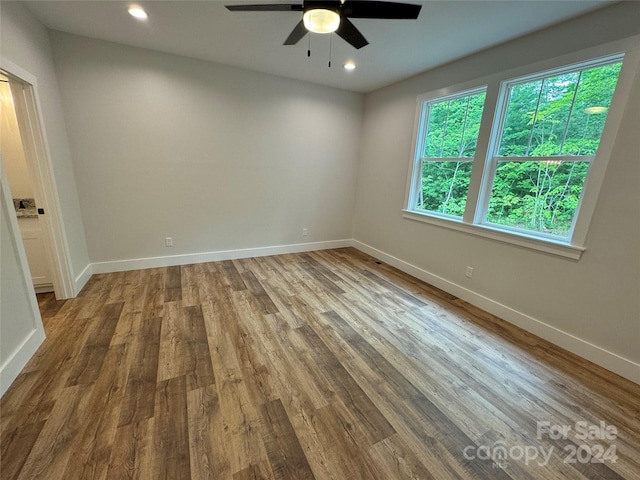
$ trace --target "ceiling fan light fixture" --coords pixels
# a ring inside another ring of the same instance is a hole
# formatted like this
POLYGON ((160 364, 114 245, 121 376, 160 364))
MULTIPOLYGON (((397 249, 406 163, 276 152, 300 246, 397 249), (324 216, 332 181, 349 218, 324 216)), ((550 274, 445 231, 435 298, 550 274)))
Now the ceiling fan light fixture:
POLYGON ((340 16, 336 11, 322 8, 311 8, 313 9, 306 10, 303 15, 303 22, 305 27, 310 31, 316 33, 330 33, 336 31, 340 24, 340 16))

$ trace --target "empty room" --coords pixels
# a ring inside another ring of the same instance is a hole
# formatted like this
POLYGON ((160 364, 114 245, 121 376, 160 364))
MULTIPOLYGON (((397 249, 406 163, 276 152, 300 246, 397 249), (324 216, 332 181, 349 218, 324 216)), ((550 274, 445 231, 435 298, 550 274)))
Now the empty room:
POLYGON ((640 479, 640 2, 493 0, 230 0, 62 1, 0 0, 0 478, 5 479, 427 480, 468 479, 640 479))

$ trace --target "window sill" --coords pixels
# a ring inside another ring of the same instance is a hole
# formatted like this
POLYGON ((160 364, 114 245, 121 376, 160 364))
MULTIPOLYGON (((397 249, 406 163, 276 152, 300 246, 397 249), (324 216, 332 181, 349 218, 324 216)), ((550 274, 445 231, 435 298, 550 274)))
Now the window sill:
POLYGON ((430 224, 445 228, 470 234, 525 248, 571 259, 575 260, 579 260, 585 248, 557 241, 532 237, 504 231, 489 227, 484 225, 468 224, 457 220, 438 217, 407 210, 403 210, 403 218, 430 224))

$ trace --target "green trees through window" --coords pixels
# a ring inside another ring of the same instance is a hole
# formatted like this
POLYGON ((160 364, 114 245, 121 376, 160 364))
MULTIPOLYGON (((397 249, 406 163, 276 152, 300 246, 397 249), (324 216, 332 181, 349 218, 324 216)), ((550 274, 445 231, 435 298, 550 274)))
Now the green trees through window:
POLYGON ((435 103, 430 106, 424 153, 425 158, 455 158, 459 157, 474 158, 476 146, 486 93, 482 92, 435 103))
POLYGON ((523 83, 510 85, 508 92, 508 105, 500 142, 499 155, 507 157, 514 156, 534 157, 568 155, 595 155, 622 64, 620 62, 580 71, 568 73, 523 83))
POLYGON ((463 217, 467 198, 467 193, 470 181, 472 165, 472 161, 430 161, 422 163, 422 173, 420 195, 417 208, 423 210, 441 213, 458 217, 463 217))
POLYGON ((565 73, 521 83, 509 84, 507 108, 498 148, 497 163, 487 214, 487 222, 564 237, 569 235, 585 182, 591 159, 596 153, 621 66, 619 62, 593 68, 565 73))
POLYGON ((475 153, 481 118, 486 94, 481 92, 436 102, 428 105, 428 120, 424 140, 421 184, 417 208, 422 210, 460 217, 464 212, 471 173, 472 163, 475 153))
POLYGON ((525 161, 527 162, 498 162, 493 184, 487 216, 489 222, 516 228, 563 236, 567 236, 570 232, 574 215, 578 205, 590 163, 586 162, 525 161))
POLYGON ((472 168, 482 168, 484 172, 478 203, 472 206, 475 220, 499 228, 516 229, 532 233, 566 238, 570 236, 591 162, 596 154, 622 64, 618 59, 591 63, 586 67, 568 68, 508 82, 503 86, 501 108, 496 113, 491 153, 486 158, 476 159, 476 148, 486 96, 484 88, 424 102, 417 147, 419 165, 414 171, 414 189, 412 210, 460 218, 464 216, 470 183, 472 168))

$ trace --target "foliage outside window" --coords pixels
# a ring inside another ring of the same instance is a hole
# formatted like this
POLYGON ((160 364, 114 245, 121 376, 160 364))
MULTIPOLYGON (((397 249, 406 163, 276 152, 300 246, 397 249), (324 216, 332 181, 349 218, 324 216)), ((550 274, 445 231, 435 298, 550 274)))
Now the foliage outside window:
POLYGON ((423 105, 424 131, 421 140, 421 166, 416 209, 429 212, 457 217, 463 217, 471 175, 472 161, 475 155, 477 140, 486 93, 482 90, 428 102, 423 105))
POLYGON ((495 172, 486 218, 486 222, 543 234, 567 238, 570 234, 590 165, 596 153, 621 66, 620 62, 508 83, 506 90, 506 109, 499 134, 500 141, 494 158, 495 172))
POLYGON ((481 125, 486 88, 426 100, 422 104, 408 210, 415 212, 531 237, 570 243, 590 168, 596 155, 622 64, 622 55, 601 59, 503 82, 496 105, 487 104, 486 108, 495 111, 492 127, 481 125), (483 146, 478 148, 478 137, 481 127, 487 132, 483 146), (492 135, 487 142, 489 128, 492 135), (472 184, 472 170, 476 173, 472 184))

